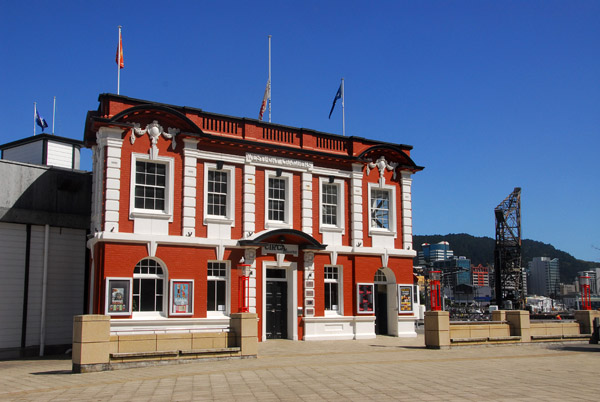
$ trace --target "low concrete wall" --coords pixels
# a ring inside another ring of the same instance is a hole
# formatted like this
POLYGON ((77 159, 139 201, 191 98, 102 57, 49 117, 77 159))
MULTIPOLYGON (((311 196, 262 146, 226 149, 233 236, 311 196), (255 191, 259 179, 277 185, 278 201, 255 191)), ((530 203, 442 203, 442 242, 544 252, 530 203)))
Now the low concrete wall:
POLYGON ((529 313, 525 311, 514 310, 512 311, 494 311, 492 317, 493 321, 483 322, 450 322, 448 312, 440 311, 425 312, 425 343, 428 348, 446 348, 451 346, 481 344, 528 343, 532 342, 588 340, 591 333, 593 318, 600 316, 600 311, 576 311, 576 321, 547 321, 531 322, 529 313))
POLYGON ((102 315, 83 315, 74 317, 73 338, 73 371, 77 373, 109 370, 153 364, 177 363, 191 359, 210 358, 215 359, 256 357, 258 352, 257 325, 257 315, 248 313, 231 314, 231 331, 210 333, 202 332, 181 332, 123 335, 110 335, 110 317, 102 315))

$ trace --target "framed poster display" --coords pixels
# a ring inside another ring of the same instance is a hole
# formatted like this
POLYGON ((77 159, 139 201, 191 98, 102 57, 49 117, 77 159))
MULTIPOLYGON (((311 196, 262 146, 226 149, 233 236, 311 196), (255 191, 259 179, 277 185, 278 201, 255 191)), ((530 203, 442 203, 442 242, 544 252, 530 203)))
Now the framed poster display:
POLYGON ((358 283, 357 286, 357 314, 370 314, 374 313, 374 284, 358 283))
POLYGON ((131 302, 132 298, 132 278, 122 278, 108 277, 106 280, 106 293, 105 314, 112 316, 120 316, 118 315, 128 316, 132 314, 132 306, 131 302))
POLYGON ((170 282, 170 315, 184 316, 185 315, 193 315, 193 290, 194 280, 184 279, 185 280, 172 279, 170 282))
POLYGON ((413 285, 408 285, 398 284, 398 304, 400 313, 410 313, 414 312, 413 295, 413 285))

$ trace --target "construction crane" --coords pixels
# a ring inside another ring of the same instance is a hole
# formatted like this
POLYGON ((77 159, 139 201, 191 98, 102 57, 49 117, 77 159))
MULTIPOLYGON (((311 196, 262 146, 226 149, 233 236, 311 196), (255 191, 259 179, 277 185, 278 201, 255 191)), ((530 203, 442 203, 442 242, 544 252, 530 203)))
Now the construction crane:
POLYGON ((525 297, 523 289, 523 283, 521 261, 521 205, 520 200, 521 188, 516 187, 511 194, 500 203, 495 209, 495 222, 496 232, 494 256, 496 302, 500 309, 525 309, 525 297))

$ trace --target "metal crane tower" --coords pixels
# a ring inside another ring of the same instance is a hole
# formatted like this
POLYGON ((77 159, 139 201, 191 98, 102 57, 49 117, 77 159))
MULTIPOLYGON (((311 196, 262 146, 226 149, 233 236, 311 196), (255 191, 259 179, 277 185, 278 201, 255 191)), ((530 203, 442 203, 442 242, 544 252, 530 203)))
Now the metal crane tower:
POLYGON ((523 284, 521 262, 521 206, 520 202, 521 188, 516 187, 511 194, 500 203, 495 209, 495 217, 496 237, 494 255, 496 301, 500 309, 523 309, 525 305, 525 297, 523 289, 523 284))

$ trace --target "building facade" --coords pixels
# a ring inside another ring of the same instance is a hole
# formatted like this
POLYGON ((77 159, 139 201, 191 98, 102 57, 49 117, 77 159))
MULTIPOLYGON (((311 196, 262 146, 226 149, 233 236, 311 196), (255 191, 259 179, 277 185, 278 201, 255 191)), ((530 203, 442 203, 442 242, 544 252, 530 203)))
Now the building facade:
POLYGON ((490 277, 490 267, 484 266, 480 264, 477 266, 471 266, 472 281, 472 285, 477 287, 481 287, 485 286, 489 287, 491 286, 490 277))
POLYGON ((1 145, 2 157, 0 163, 0 262, 0 358, 6 358, 63 353, 72 347, 73 317, 86 311, 86 286, 88 262, 86 246, 90 215, 91 195, 91 173, 77 170, 79 161, 79 149, 84 145, 81 141, 50 135, 39 135, 1 145))
POLYGON ((542 296, 551 296, 555 297, 560 293, 559 284, 559 273, 560 266, 558 258, 551 259, 548 257, 536 257, 528 264, 529 272, 527 286, 528 294, 542 296))
POLYGON ((91 255, 90 312, 110 315, 112 333, 145 333, 149 331, 229 331, 229 314, 245 310, 258 314, 258 339, 280 338, 299 340, 372 338, 376 333, 415 337, 414 325, 417 315, 418 293, 413 283, 412 207, 411 194, 412 175, 422 169, 411 160, 409 146, 335 135, 211 113, 196 109, 156 103, 103 93, 98 110, 87 113, 84 143, 93 150, 93 187, 90 249, 91 255))

